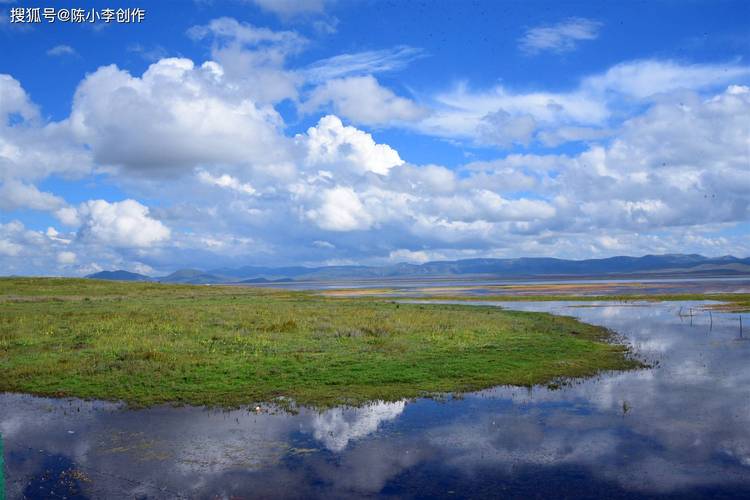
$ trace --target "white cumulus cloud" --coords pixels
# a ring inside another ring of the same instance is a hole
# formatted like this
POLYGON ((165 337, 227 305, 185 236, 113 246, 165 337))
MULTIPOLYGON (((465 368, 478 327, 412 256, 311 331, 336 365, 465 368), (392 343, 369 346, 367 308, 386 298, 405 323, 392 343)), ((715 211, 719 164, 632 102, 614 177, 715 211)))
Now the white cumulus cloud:
POLYGON ((6 210, 23 209, 30 209, 44 211, 52 211, 60 208, 64 206, 65 202, 62 198, 47 192, 43 192, 33 185, 14 180, 8 180, 0 185, 0 209, 6 210))
POLYGON ((119 202, 108 202, 104 200, 92 200, 82 204, 78 209, 78 216, 82 224, 79 233, 81 239, 116 247, 149 247, 170 239, 170 230, 161 222, 150 217, 148 208, 134 200, 129 199, 119 202))
POLYGON ((258 162, 278 160, 285 150, 279 130, 281 118, 273 108, 259 106, 234 86, 225 82, 220 65, 209 62, 197 67, 190 60, 171 58, 152 64, 141 77, 134 77, 115 66, 106 66, 87 76, 76 91, 70 122, 79 140, 90 146, 96 160, 102 163, 138 170, 143 173, 159 174, 170 170, 192 168, 201 164, 258 162))
POLYGON ((354 127, 344 125, 338 117, 331 115, 327 115, 320 119, 317 125, 308 129, 307 134, 300 134, 296 136, 297 143, 306 149, 305 164, 312 166, 325 165, 336 166, 346 171, 361 172, 372 172, 378 174, 387 174, 390 169, 404 163, 397 151, 385 144, 377 144, 371 135, 354 127))
POLYGON ((256 193, 256 191, 251 184, 241 182, 236 178, 228 174, 224 174, 217 176, 212 175, 204 170, 199 170, 197 174, 200 181, 205 184, 212 185, 242 193, 252 195, 256 193))
POLYGON ((373 218, 368 212, 357 194, 353 189, 346 187, 337 187, 325 191, 322 196, 322 204, 317 208, 307 212, 307 217, 323 229, 331 231, 347 231, 368 229, 373 222, 373 218))

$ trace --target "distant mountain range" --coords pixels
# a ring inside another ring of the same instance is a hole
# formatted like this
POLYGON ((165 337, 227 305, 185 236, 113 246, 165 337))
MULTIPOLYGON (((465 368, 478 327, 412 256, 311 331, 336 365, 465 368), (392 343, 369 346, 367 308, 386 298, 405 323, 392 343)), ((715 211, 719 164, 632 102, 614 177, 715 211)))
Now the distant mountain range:
POLYGON ((699 255, 668 254, 637 257, 622 256, 600 259, 572 260, 549 258, 485 259, 471 259, 452 261, 438 261, 421 264, 402 263, 384 266, 264 267, 248 266, 237 268, 221 268, 209 270, 182 269, 164 277, 152 277, 121 270, 98 272, 85 277, 94 279, 133 281, 154 281, 170 283, 203 284, 237 283, 258 284, 291 281, 381 279, 444 277, 483 277, 505 279, 518 279, 582 277, 613 277, 633 275, 666 276, 731 276, 750 275, 750 258, 738 258, 731 256, 710 258, 699 255))
POLYGON ((144 275, 123 270, 117 270, 115 271, 103 271, 92 274, 86 276, 86 278, 103 280, 124 281, 150 281, 154 279, 144 275))

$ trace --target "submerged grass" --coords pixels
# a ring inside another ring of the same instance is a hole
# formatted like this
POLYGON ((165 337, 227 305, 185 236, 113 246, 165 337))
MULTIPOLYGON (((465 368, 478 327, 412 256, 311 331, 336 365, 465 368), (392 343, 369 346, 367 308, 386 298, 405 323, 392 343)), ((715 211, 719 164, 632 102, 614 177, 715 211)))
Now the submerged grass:
POLYGON ((389 400, 448 392, 470 391, 501 384, 532 385, 567 376, 588 376, 603 370, 630 369, 641 365, 629 357, 625 347, 612 343, 609 331, 565 317, 470 306, 401 304, 375 299, 334 299, 301 292, 285 292, 225 286, 185 286, 64 279, 7 279, 0 280, 0 390, 45 395, 122 400, 134 407, 165 403, 232 406, 287 397, 301 404, 324 407, 342 403, 357 404, 376 399, 389 400))

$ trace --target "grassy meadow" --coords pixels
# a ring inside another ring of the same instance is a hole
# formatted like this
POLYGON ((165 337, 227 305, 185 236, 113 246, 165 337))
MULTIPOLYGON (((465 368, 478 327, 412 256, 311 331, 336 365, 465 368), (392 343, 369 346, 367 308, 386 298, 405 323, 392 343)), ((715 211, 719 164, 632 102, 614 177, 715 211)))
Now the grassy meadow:
POLYGON ((120 400, 137 407, 164 403, 231 406, 289 398, 297 403, 319 407, 475 390, 501 384, 527 385, 550 382, 560 377, 588 376, 604 370, 630 369, 641 365, 629 357, 626 347, 613 343, 609 331, 564 317, 475 306, 398 304, 386 299, 330 298, 308 293, 225 286, 190 286, 43 278, 5 278, 0 280, 0 390, 45 395, 120 400))

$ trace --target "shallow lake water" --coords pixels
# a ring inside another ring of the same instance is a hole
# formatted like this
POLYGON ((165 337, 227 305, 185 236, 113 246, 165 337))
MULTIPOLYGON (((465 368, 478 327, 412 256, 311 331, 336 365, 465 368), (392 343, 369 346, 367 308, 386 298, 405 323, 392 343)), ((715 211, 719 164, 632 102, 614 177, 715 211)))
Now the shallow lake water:
POLYGON ((550 277, 531 279, 514 278, 504 279, 473 277, 424 277, 380 278, 353 280, 307 280, 237 285, 267 288, 278 288, 295 290, 333 291, 345 289, 354 291, 356 295, 403 296, 426 296, 443 294, 480 296, 487 295, 517 295, 530 294, 537 295, 562 294, 585 295, 662 294, 685 294, 750 293, 750 276, 719 277, 703 277, 651 278, 647 276, 628 278, 595 278, 575 277, 568 279, 550 277), (563 290, 559 286, 567 286, 563 290))
MULTIPOLYGON (((568 315, 615 330, 654 368, 607 374, 561 386, 525 388, 500 387, 459 397, 372 404, 362 408, 338 408, 321 413, 303 408, 296 414, 250 409, 231 411, 163 407, 134 411, 110 403, 56 400, 9 394, 0 395, 0 428, 4 441, 8 498, 306 498, 342 498, 384 496, 400 498, 469 497, 551 498, 750 497, 750 344, 740 334, 739 315, 703 311, 699 302, 673 302, 645 304, 541 302, 497 304, 510 308, 568 315)), ((744 315, 745 328, 750 330, 750 315, 744 315)))

